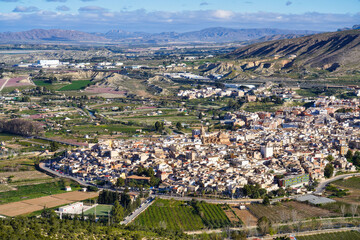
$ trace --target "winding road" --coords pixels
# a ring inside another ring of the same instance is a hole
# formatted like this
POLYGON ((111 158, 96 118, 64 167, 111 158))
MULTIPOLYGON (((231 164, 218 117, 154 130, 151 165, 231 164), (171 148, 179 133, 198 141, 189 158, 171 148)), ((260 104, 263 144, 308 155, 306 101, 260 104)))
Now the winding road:
POLYGON ((326 185, 327 185, 332 182, 345 178, 355 176, 360 176, 360 173, 349 173, 351 174, 347 174, 336 176, 332 178, 326 180, 322 182, 320 182, 314 193, 317 194, 321 194, 325 189, 326 185))

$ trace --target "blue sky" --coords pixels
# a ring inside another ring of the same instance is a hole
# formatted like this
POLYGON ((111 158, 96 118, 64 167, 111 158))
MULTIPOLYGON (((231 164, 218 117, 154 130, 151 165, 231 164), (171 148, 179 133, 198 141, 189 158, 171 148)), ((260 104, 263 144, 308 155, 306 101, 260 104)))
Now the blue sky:
POLYGON ((182 32, 211 27, 251 28, 267 28, 298 29, 329 31, 344 27, 350 27, 355 24, 360 24, 360 0, 222 0, 0 0, 0 31, 20 31, 38 28, 50 29, 57 28, 79 30, 90 32, 105 32, 112 29, 120 29, 128 31, 141 31, 152 32, 175 31, 182 32))

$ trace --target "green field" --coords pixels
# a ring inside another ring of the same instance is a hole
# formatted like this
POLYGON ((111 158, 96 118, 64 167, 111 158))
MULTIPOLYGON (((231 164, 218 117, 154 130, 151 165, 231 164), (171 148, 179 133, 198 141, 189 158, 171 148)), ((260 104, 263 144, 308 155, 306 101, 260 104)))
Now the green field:
MULTIPOLYGON (((16 188, 18 189, 14 191, 0 192, 0 204, 10 203, 11 202, 15 202, 23 200, 36 198, 49 195, 61 193, 65 193, 64 187, 64 183, 61 181, 57 182, 45 183, 41 184, 31 185, 20 186, 16 188)), ((75 190, 74 187, 73 190, 75 190)))
POLYGON ((339 180, 332 183, 334 184, 345 188, 349 188, 360 189, 360 177, 351 177, 351 178, 344 180, 339 180))
POLYGON ((35 80, 32 82, 34 82, 36 86, 51 86, 52 84, 50 82, 42 80, 35 80))
POLYGON ((92 208, 84 212, 84 215, 95 214, 95 209, 96 211, 96 216, 108 216, 108 215, 112 208, 112 205, 106 205, 100 204, 96 206, 96 210, 95 207, 92 208))
POLYGON ((15 138, 24 138, 18 135, 5 133, 0 133, 0 141, 9 141, 14 139, 15 138))
POLYGON ((213 227, 211 228, 216 228, 228 225, 230 224, 230 220, 229 220, 224 212, 219 205, 212 204, 208 204, 204 202, 200 204, 200 210, 201 210, 200 214, 206 226, 213 227))
POLYGON ((63 87, 58 90, 59 91, 74 91, 84 89, 88 86, 86 85, 88 85, 92 83, 90 80, 76 80, 78 81, 74 81, 70 84, 63 87))
POLYGON ((206 203, 198 203, 199 209, 197 210, 188 202, 159 199, 152 205, 133 222, 133 225, 137 225, 149 228, 165 228, 175 230, 181 230, 186 231, 203 229, 204 227, 216 228, 230 225, 230 222, 223 211, 220 206, 206 203))
POLYGON ((297 236, 296 239, 301 240, 339 240, 343 239, 350 240, 356 240, 360 239, 360 232, 354 231, 348 231, 346 232, 328 233, 324 234, 320 234, 305 236, 297 236))
POLYGON ((244 105, 244 110, 250 112, 256 112, 263 111, 272 112, 276 111, 276 107, 282 106, 283 105, 275 104, 272 102, 265 103, 259 102, 249 102, 251 103, 246 103, 245 107, 244 105))

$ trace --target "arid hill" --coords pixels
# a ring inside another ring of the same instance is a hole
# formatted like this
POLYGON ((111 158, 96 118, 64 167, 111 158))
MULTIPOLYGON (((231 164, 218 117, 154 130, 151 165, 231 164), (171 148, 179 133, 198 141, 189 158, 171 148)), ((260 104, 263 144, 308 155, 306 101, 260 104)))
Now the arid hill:
POLYGON ((268 68, 280 61, 286 62, 281 69, 302 68, 308 69, 315 68, 331 71, 331 72, 341 70, 352 70, 357 69, 360 65, 360 30, 349 30, 347 31, 343 31, 319 34, 298 38, 258 43, 243 47, 227 55, 226 58, 235 60, 252 59, 260 60, 263 59, 268 59, 268 68))

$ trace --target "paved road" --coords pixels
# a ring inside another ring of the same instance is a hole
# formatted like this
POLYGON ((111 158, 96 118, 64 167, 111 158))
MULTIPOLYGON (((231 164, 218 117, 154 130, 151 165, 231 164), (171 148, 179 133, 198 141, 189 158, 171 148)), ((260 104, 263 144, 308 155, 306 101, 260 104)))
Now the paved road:
POLYGON ((139 215, 143 212, 150 206, 154 203, 154 198, 150 197, 139 207, 141 208, 136 209, 132 214, 126 217, 125 218, 120 224, 124 225, 128 225, 130 223, 139 215))
POLYGON ((160 195, 152 195, 153 197, 157 197, 163 199, 172 199, 182 201, 190 201, 193 199, 195 199, 199 201, 204 201, 208 203, 217 204, 225 204, 223 203, 230 204, 251 203, 261 202, 264 200, 262 199, 211 199, 195 197, 180 197, 176 196, 160 195))
MULTIPOLYGON (((203 229, 205 230, 189 231, 185 231, 186 234, 191 235, 196 235, 204 233, 219 233, 224 232, 224 229, 203 229)), ((277 227, 286 226, 290 224, 295 224, 295 225, 300 223, 303 224, 307 222, 311 222, 315 220, 314 219, 308 219, 309 220, 302 220, 294 222, 287 222, 283 223, 273 224, 273 227, 277 227)), ((229 231, 243 231, 247 230, 256 229, 257 228, 256 224, 255 226, 234 227, 232 227, 228 228, 229 231)), ((353 219, 352 217, 338 217, 336 218, 323 218, 315 219, 316 220, 318 221, 325 222, 329 221, 330 222, 338 220, 353 219)), ((359 227, 360 226, 356 226, 352 227, 345 227, 349 229, 355 229, 356 231, 359 227)), ((324 231, 333 230, 333 228, 329 229, 317 230, 318 231, 324 231)), ((282 235, 287 235, 285 234, 279 234, 282 235)), ((336 228, 339 229, 341 228, 336 228)))
POLYGON ((321 194, 325 189, 326 185, 330 183, 338 180, 341 179, 348 177, 355 176, 360 176, 360 173, 350 173, 352 174, 347 174, 336 176, 334 177, 319 183, 319 184, 314 193, 319 194, 321 194))
POLYGON ((67 175, 61 174, 58 172, 51 169, 47 167, 46 167, 45 163, 40 163, 39 166, 39 168, 51 174, 56 176, 61 177, 67 178, 73 180, 77 182, 81 185, 86 187, 89 186, 93 186, 84 181, 81 181, 80 179, 67 175))
POLYGON ((61 144, 72 146, 79 147, 83 147, 88 144, 85 143, 81 144, 82 143, 76 144, 77 143, 72 143, 68 142, 55 139, 48 138, 39 136, 33 136, 33 138, 44 140, 52 142, 57 142, 61 144))

